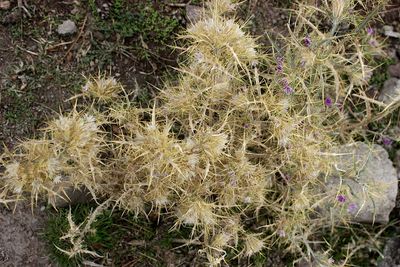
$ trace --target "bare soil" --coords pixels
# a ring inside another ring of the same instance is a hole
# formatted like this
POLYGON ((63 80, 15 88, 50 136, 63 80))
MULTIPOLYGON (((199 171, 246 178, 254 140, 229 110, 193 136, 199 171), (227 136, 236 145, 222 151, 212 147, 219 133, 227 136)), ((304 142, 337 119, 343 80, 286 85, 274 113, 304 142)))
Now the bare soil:
POLYGON ((46 251, 46 245, 38 234, 42 231, 43 224, 45 220, 46 216, 45 212, 40 210, 40 208, 36 208, 32 211, 31 207, 19 205, 14 211, 3 207, 0 208, 0 226, 1 230, 0 239, 0 266, 9 267, 32 266, 45 267, 56 266, 55 264, 51 264, 46 251))

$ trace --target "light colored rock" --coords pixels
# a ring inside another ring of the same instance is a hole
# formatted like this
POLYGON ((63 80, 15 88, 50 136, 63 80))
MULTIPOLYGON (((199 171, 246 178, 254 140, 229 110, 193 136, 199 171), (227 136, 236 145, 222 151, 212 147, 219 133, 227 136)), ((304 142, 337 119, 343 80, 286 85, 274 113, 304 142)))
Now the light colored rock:
POLYGON ((379 96, 379 100, 386 104, 390 104, 394 101, 400 101, 400 79, 395 78, 391 78, 386 81, 385 82, 382 90, 379 96))
POLYGON ((76 24, 72 21, 71 20, 67 20, 58 26, 57 30, 58 34, 63 35, 69 35, 75 33, 77 30, 76 24))
POLYGON ((384 29, 384 34, 389 37, 398 38, 400 38, 400 33, 396 32, 394 32, 393 26, 386 25, 382 28, 384 29))
POLYGON ((0 9, 4 10, 8 10, 10 7, 10 1, 0 1, 0 9))
POLYGON ((194 24, 200 20, 204 11, 202 7, 197 6, 193 5, 186 5, 186 17, 188 21, 188 25, 190 24, 194 24))
POLYGON ((338 213, 348 216, 352 220, 356 222, 369 223, 387 223, 389 220, 389 215, 395 205, 398 188, 398 182, 396 170, 388 157, 388 154, 384 148, 376 144, 369 146, 361 142, 358 142, 351 145, 342 146, 336 149, 337 157, 336 166, 337 172, 327 180, 327 191, 335 195, 343 196, 345 200, 339 201, 339 197, 334 208, 338 213))

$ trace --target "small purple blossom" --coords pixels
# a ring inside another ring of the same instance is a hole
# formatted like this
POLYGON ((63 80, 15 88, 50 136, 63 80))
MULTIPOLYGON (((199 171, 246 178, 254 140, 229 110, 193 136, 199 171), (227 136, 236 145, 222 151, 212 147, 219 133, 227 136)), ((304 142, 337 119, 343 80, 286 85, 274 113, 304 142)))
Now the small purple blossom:
POLYGON ((338 195, 337 197, 337 201, 341 203, 344 203, 346 201, 346 197, 343 195, 338 195))
POLYGON ((312 44, 311 40, 312 39, 308 36, 304 38, 304 45, 309 48, 311 45, 312 44))
POLYGON ((288 80, 285 78, 281 80, 281 82, 283 86, 283 90, 285 93, 285 94, 289 95, 293 93, 294 91, 293 89, 289 84, 288 80))
POLYGON ((325 106, 330 107, 332 106, 332 99, 330 97, 326 97, 324 102, 325 106))
POLYGON ((372 35, 374 34, 374 29, 370 27, 368 27, 367 30, 367 34, 371 36, 372 35))
POLYGON ((292 87, 288 85, 286 85, 285 84, 284 89, 285 94, 289 95, 293 93, 294 91, 292 87))
POLYGON ((370 41, 368 42, 371 46, 376 47, 378 46, 378 42, 374 39, 370 39, 372 40, 368 40, 370 41))
POLYGON ((246 129, 247 129, 251 126, 247 123, 246 123, 242 126, 246 129))
POLYGON ((350 214, 354 214, 356 213, 358 209, 358 205, 355 203, 350 203, 347 209, 347 210, 350 214))
POLYGON ((386 146, 388 146, 392 145, 393 141, 391 138, 385 136, 381 138, 382 144, 386 146))
POLYGON ((277 65, 276 70, 276 72, 280 74, 281 73, 283 72, 283 57, 280 57, 280 56, 276 58, 277 65))

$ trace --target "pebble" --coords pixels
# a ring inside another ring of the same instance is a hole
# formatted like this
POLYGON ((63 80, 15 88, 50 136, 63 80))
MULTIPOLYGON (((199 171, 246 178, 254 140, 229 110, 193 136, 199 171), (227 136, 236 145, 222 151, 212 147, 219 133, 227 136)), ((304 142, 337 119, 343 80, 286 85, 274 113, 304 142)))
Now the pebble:
POLYGON ((58 26, 57 30, 58 34, 63 35, 69 35, 75 33, 77 30, 76 24, 72 21, 71 20, 67 20, 58 26))
POLYGON ((394 30, 393 26, 387 25, 386 24, 383 28, 384 32, 385 35, 389 37, 398 38, 400 38, 400 33, 394 31, 394 30))
POLYGON ((203 8, 198 6, 192 5, 186 5, 186 16, 188 21, 192 24, 194 24, 200 20, 202 16, 203 12, 203 8))
POLYGON ((104 41, 105 39, 104 33, 103 35, 100 31, 93 31, 93 36, 96 40, 100 41, 104 41))
POLYGON ((389 66, 388 68, 388 72, 391 77, 400 78, 400 63, 397 63, 397 64, 389 66))
POLYGON ((8 10, 10 7, 10 1, 1 1, 0 4, 0 9, 4 10, 8 10))
POLYGON ((384 103, 386 104, 390 104, 395 101, 399 101, 400 99, 400 79, 392 78, 391 78, 384 82, 383 88, 378 99, 384 103))

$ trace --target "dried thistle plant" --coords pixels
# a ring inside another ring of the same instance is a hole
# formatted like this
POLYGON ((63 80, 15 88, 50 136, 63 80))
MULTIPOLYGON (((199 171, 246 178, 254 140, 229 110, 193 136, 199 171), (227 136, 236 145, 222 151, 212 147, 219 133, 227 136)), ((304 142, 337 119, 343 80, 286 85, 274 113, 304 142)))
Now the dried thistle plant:
MULTIPOLYGON (((42 193, 52 194, 69 186, 85 186, 96 196, 108 199, 121 209, 145 216, 149 208, 157 211, 159 216, 172 216, 175 220, 174 228, 184 225, 192 226, 192 238, 203 242, 201 250, 212 265, 222 264, 228 250, 232 250, 240 257, 250 257, 266 248, 278 247, 298 258, 306 258, 328 264, 330 259, 329 253, 315 252, 313 245, 322 232, 348 223, 346 216, 339 222, 320 215, 318 209, 331 200, 331 195, 318 189, 331 172, 333 161, 332 147, 344 141, 349 142, 362 126, 387 114, 399 104, 394 103, 373 114, 366 110, 367 118, 358 122, 349 109, 357 97, 366 106, 374 103, 365 94, 369 76, 375 66, 374 57, 382 54, 382 45, 368 30, 369 18, 362 15, 363 2, 351 0, 322 1, 318 8, 305 2, 299 3, 294 24, 287 36, 281 36, 283 46, 273 43, 270 54, 261 54, 255 39, 244 32, 244 26, 229 16, 237 5, 229 1, 211 0, 203 14, 203 19, 189 28, 181 37, 188 41, 188 46, 183 49, 188 59, 179 69, 180 75, 176 84, 167 84, 155 100, 153 108, 138 108, 126 98, 119 97, 123 89, 114 79, 102 77, 88 80, 82 95, 92 103, 87 116, 76 112, 51 122, 45 130, 43 139, 24 142, 16 152, 3 157, 4 170, 4 194, 21 196, 22 192, 29 192, 34 200, 42 193), (101 130, 104 125, 112 129, 107 135, 101 130), (264 216, 268 222, 259 223, 264 216), (249 220, 257 227, 249 227, 249 220)), ((64 237, 74 244, 68 255, 83 253, 95 254, 84 249, 82 236, 90 230, 86 226, 83 230, 69 218, 71 232, 64 237)), ((364 7, 371 6, 376 10, 385 1, 371 1, 364 7)))

